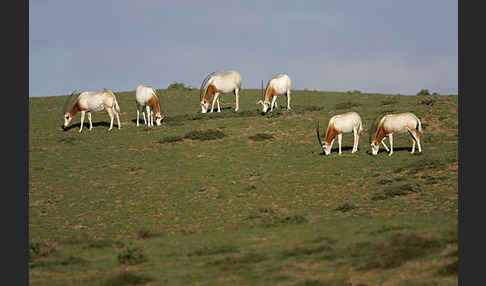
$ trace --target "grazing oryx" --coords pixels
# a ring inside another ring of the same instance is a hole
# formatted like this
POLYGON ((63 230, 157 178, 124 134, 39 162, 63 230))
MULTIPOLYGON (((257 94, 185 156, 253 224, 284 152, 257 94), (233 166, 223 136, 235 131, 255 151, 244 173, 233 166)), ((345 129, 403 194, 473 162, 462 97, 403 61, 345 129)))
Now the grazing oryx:
POLYGON ((139 85, 136 90, 137 119, 137 126, 139 126, 139 117, 140 111, 142 112, 145 125, 149 126, 153 126, 154 117, 155 115, 155 121, 158 127, 159 125, 160 127, 163 117, 161 114, 160 104, 155 89, 149 86, 139 85), (143 110, 144 106, 145 107, 148 119, 148 122, 145 116, 145 112, 143 110))
POLYGON ((272 112, 277 98, 277 95, 286 94, 287 100, 287 110, 291 110, 290 104, 291 94, 291 81, 289 76, 285 74, 279 74, 271 79, 268 83, 264 93, 262 88, 262 100, 257 101, 257 104, 262 104, 262 114, 264 114, 268 111, 269 107, 272 112), (270 104, 270 99, 272 101, 270 104))
POLYGON ((415 150, 415 144, 417 143, 419 152, 421 152, 420 138, 418 133, 422 133, 421 120, 420 122, 419 118, 412 113, 400 113, 398 114, 392 114, 384 115, 378 124, 377 130, 374 138, 371 142, 371 149, 373 155, 377 155, 379 148, 379 144, 383 143, 388 152, 388 148, 383 141, 386 135, 388 136, 390 145, 390 149, 389 156, 393 155, 393 133, 403 133, 407 132, 411 135, 413 143, 411 153, 413 154, 415 150))
POLYGON ((239 111, 239 92, 241 88, 241 84, 242 78, 238 72, 234 71, 228 71, 230 72, 216 74, 214 72, 208 75, 203 81, 200 88, 200 102, 202 113, 207 113, 209 107, 209 103, 212 97, 213 98, 212 103, 211 112, 213 112, 215 102, 217 102, 218 112, 221 112, 220 108, 219 99, 219 95, 225 93, 234 92, 236 99, 236 104, 235 111, 239 111))
POLYGON ((66 130, 72 119, 80 110, 81 114, 81 122, 79 132, 81 132, 83 128, 85 113, 88 112, 88 117, 90 125, 89 131, 94 127, 92 125, 91 114, 92 111, 100 112, 101 111, 106 110, 111 120, 109 131, 113 128, 113 122, 116 115, 119 130, 121 127, 119 115, 120 109, 115 96, 113 92, 109 90, 105 89, 101 92, 86 91, 81 93, 77 98, 74 104, 68 112, 65 112, 63 129, 66 130))
POLYGON ((351 133, 352 131, 354 137, 352 153, 357 152, 358 148, 359 136, 362 131, 362 121, 358 113, 354 112, 347 112, 347 113, 336 115, 330 118, 324 139, 324 143, 322 143, 319 133, 319 126, 317 121, 316 132, 318 141, 323 150, 326 156, 331 153, 331 149, 336 136, 337 136, 338 140, 339 150, 339 155, 343 154, 341 153, 342 133, 351 133))

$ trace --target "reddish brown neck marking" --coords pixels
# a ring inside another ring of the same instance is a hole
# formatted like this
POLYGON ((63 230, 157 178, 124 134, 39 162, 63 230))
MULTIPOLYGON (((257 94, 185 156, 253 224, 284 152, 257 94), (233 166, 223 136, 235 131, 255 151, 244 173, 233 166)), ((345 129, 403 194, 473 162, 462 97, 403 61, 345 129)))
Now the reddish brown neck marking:
POLYGON ((265 93, 265 97, 264 101, 270 101, 270 99, 277 95, 275 89, 272 87, 268 87, 270 88, 267 88, 265 93))
POLYGON ((329 145, 331 142, 339 133, 334 127, 333 124, 330 124, 327 129, 326 132, 326 134, 324 139, 325 143, 326 141, 329 145))
POLYGON ((76 102, 71 109, 70 108, 69 114, 71 118, 75 116, 79 111, 83 111, 87 110, 86 108, 82 108, 79 103, 79 101, 76 101, 76 102))
POLYGON ((154 112, 155 114, 160 113, 160 110, 157 98, 154 96, 153 96, 147 101, 146 105, 150 106, 154 112))
POLYGON ((215 86, 213 84, 209 84, 208 89, 207 87, 206 92, 203 99, 204 99, 204 102, 209 102, 214 94, 218 92, 220 92, 220 90, 217 90, 215 86))
POLYGON ((379 144, 386 135, 386 133, 384 129, 383 124, 380 124, 377 129, 376 134, 374 140, 377 143, 375 144, 379 144))

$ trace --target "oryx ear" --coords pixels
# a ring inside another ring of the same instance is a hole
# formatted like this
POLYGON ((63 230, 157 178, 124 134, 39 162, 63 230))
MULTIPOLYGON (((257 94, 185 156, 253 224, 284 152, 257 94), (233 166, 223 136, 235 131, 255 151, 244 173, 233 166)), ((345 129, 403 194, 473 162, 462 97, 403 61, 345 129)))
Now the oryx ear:
POLYGON ((260 100, 255 103, 257 104, 263 104, 263 102, 264 101, 260 100))

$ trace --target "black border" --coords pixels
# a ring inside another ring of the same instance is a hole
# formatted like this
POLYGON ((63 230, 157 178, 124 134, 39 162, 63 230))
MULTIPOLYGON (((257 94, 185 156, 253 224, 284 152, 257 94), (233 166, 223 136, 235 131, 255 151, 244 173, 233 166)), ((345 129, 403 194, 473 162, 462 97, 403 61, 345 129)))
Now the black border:
POLYGON ((458 285, 484 285, 483 275, 484 271, 485 236, 483 230, 485 211, 483 196, 483 184, 476 180, 484 175, 484 167, 475 163, 466 163, 467 158, 475 155, 479 160, 482 153, 482 126, 485 121, 480 118, 485 113, 480 103, 484 95, 484 74, 480 60, 485 50, 481 35, 483 30, 483 9, 479 6, 479 2, 465 1, 458 1, 458 34, 459 40, 458 52, 459 60, 458 64, 459 74, 458 118, 459 122, 458 133, 459 137, 458 146, 459 161, 458 165, 459 225, 459 266, 458 285), (471 130, 468 140, 470 143, 466 144, 465 130, 471 130), (469 166, 466 172, 465 166, 469 166))
POLYGON ((29 164, 29 90, 28 72, 29 68, 29 36, 28 32, 29 22, 29 0, 6 2, 3 8, 2 27, 4 32, 2 50, 3 59, 2 94, 2 129, 3 176, 1 193, 3 194, 1 213, 3 223, 2 228, 2 284, 9 285, 28 285, 29 281, 28 270, 29 240, 28 208, 29 180, 28 168, 29 164))

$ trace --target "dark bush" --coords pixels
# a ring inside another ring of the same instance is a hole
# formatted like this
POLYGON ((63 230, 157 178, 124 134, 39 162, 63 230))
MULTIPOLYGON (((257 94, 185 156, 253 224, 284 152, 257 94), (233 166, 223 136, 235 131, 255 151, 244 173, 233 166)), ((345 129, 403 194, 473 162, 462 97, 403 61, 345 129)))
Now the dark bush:
POLYGON ((185 138, 193 140, 198 140, 202 141, 219 139, 227 136, 221 131, 213 129, 209 129, 207 130, 197 130, 191 131, 185 134, 184 138, 185 138))
POLYGON ((430 95, 429 91, 427 90, 429 89, 424 89, 420 90, 417 94, 419 96, 421 96, 430 95))
POLYGON ((167 136, 165 137, 160 139, 159 142, 160 143, 162 144, 167 143, 171 143, 181 141, 184 139, 180 136, 167 136))
POLYGON ((170 84, 169 84, 167 89, 171 89, 186 90, 190 90, 194 89, 190 87, 185 85, 184 83, 175 82, 170 84))
POLYGON ((118 254, 118 261, 122 264, 130 264, 130 265, 143 263, 147 260, 145 256, 141 247, 137 247, 132 245, 128 245, 128 246, 122 249, 118 254))
POLYGON ((339 103, 335 105, 335 109, 348 109, 362 105, 358 103, 354 103, 349 101, 347 102, 345 102, 339 103))
POLYGON ((262 133, 258 133, 252 136, 249 136, 248 138, 254 141, 263 141, 275 138, 272 136, 274 135, 262 133))

